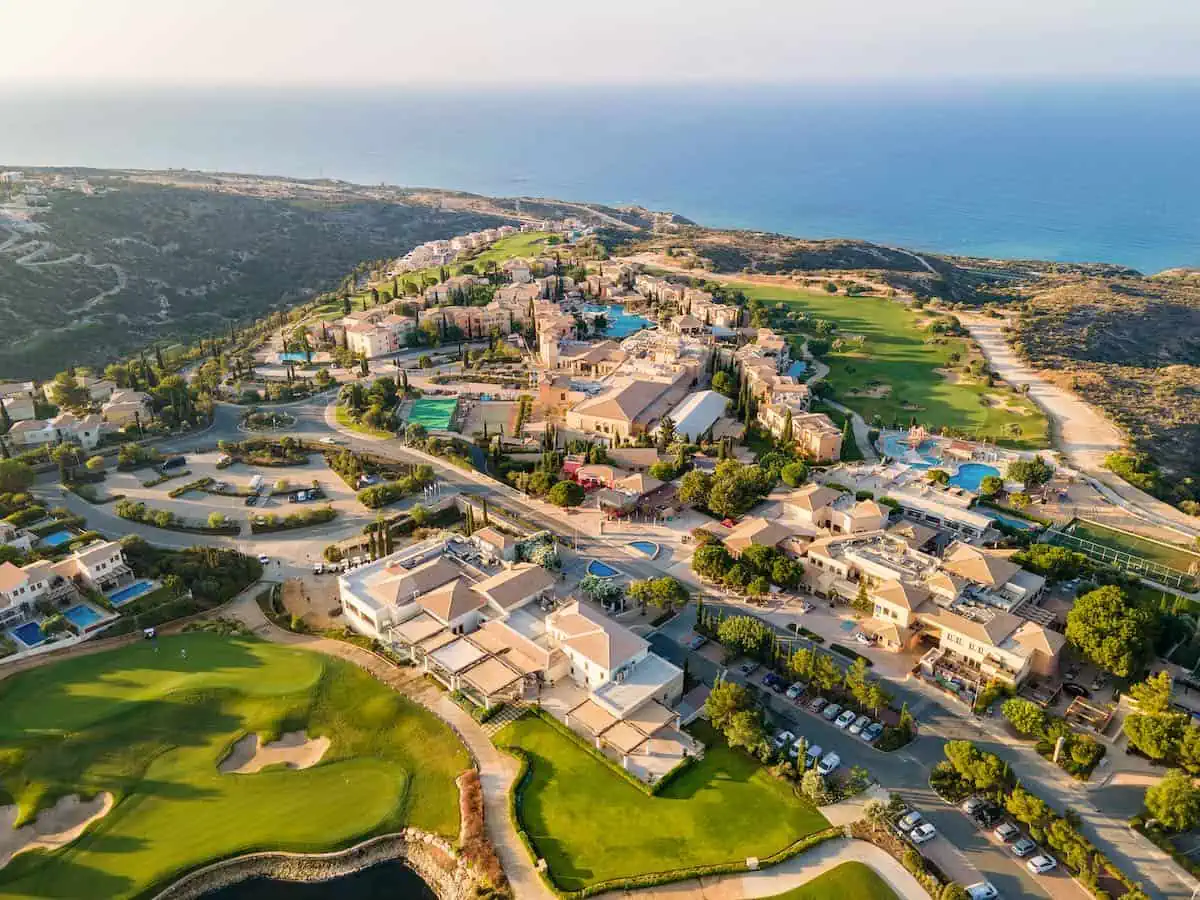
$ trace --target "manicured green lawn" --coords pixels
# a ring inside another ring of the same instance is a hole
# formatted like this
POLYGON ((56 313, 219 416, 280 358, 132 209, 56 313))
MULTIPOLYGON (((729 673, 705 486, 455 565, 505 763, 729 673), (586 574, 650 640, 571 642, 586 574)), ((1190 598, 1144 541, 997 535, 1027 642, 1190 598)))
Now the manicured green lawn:
POLYGON ((348 407, 338 404, 335 408, 335 419, 340 426, 356 432, 375 437, 386 438, 395 438, 394 434, 386 430, 375 428, 354 419, 348 407))
POLYGON ((813 317, 837 322, 840 336, 864 335, 865 345, 831 352, 822 358, 832 369, 827 379, 839 401, 860 413, 869 423, 878 414, 886 427, 895 423, 907 428, 914 415, 919 423, 933 428, 950 427, 973 437, 986 438, 1016 447, 1047 447, 1047 421, 1033 403, 1001 387, 991 388, 969 381, 950 382, 935 370, 948 365, 950 354, 958 352, 966 359, 966 339, 931 335, 918 323, 934 315, 912 310, 897 302, 879 298, 842 296, 783 287, 730 283, 751 298, 759 298, 770 307, 782 302, 813 317), (1004 397, 1006 409, 997 404, 985 407, 981 399, 987 394, 1004 397), (1020 427, 1020 435, 1015 437, 1006 430, 1011 423, 1020 427))
POLYGON ((0 897, 122 898, 141 895, 175 876, 208 861, 257 849, 328 850, 410 824, 454 838, 460 825, 455 777, 470 765, 467 754, 450 729, 430 713, 400 697, 351 664, 311 652, 274 646, 254 639, 190 633, 53 665, 0 681, 0 789, 28 816, 63 794, 111 791, 117 806, 77 841, 55 854, 27 853, 0 870, 0 897), (246 733, 257 732, 265 741, 292 729, 330 737, 332 744, 321 763, 304 771, 274 767, 252 775, 221 774, 216 767, 231 745, 246 733))
POLYGON ((851 861, 836 866, 797 888, 764 900, 898 900, 897 896, 888 884, 869 866, 861 862, 851 861))
POLYGON ((656 797, 646 796, 568 738, 537 718, 527 717, 510 724, 496 736, 498 745, 522 747, 531 757, 531 773, 522 794, 521 819, 540 856, 545 858, 556 883, 564 890, 573 890, 610 879, 701 865, 741 861, 750 856, 766 857, 788 846, 800 838, 829 826, 823 816, 785 783, 772 777, 752 758, 723 744, 710 730, 697 736, 709 746, 704 760, 684 772, 656 797))

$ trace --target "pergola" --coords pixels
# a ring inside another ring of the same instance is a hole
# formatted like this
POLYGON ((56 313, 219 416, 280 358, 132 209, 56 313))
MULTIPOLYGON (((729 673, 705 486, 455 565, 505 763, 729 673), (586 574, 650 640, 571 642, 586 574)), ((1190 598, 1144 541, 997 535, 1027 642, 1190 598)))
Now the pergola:
POLYGON ((659 747, 663 742, 655 740, 655 735, 667 727, 678 727, 678 713, 655 701, 644 704, 626 718, 619 719, 589 697, 565 714, 565 723, 570 727, 573 721, 592 737, 598 750, 608 747, 620 755, 623 768, 629 769, 631 756, 641 751, 645 752, 659 747))

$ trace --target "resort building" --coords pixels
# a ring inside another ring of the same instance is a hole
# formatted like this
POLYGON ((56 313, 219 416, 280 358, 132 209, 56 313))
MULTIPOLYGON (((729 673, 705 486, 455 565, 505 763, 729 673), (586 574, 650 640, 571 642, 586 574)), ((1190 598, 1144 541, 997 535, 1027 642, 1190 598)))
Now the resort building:
POLYGON ((35 617, 35 606, 41 601, 56 605, 62 605, 79 600, 79 589, 90 589, 107 592, 133 581, 133 575, 124 558, 121 545, 115 542, 99 541, 77 551, 57 562, 39 560, 21 567, 10 562, 0 563, 0 628, 18 625, 35 617))
POLYGON ((706 390, 691 394, 681 403, 667 413, 674 424, 674 434, 687 441, 694 443, 709 432, 717 422, 724 416, 729 404, 729 399, 716 391, 706 390))
POLYGON ((94 449, 99 443, 103 421, 98 414, 88 414, 82 417, 65 411, 51 420, 29 420, 17 422, 11 428, 7 436, 13 446, 19 448, 29 448, 65 442, 75 443, 86 450, 94 449))
POLYGON ((146 393, 130 390, 120 389, 113 392, 109 399, 101 408, 101 415, 108 424, 120 427, 140 420, 147 423, 152 415, 152 404, 151 397, 146 393))

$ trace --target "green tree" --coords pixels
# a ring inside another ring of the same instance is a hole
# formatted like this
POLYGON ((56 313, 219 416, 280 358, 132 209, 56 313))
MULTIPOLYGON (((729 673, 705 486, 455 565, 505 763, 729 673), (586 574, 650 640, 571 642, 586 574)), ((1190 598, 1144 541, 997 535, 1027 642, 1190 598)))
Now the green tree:
POLYGON ((757 710, 748 710, 744 709, 734 713, 724 731, 724 735, 729 745, 735 748, 743 748, 752 753, 758 751, 765 741, 765 734, 761 717, 757 710))
POLYGON ((734 682, 724 680, 716 682, 705 701, 705 712, 713 727, 723 732, 735 714, 753 707, 752 699, 746 687, 734 682))
POLYGON ((701 546, 694 552, 691 564, 693 571, 705 578, 715 581, 722 580, 732 565, 732 560, 727 550, 722 544, 714 542, 701 546))
POLYGON ((939 900, 971 900, 970 895, 962 885, 956 882, 947 882, 943 887, 939 896, 939 900))
POLYGON ((562 481, 555 484, 547 494, 547 500, 554 505, 561 507, 572 507, 579 506, 584 500, 586 495, 583 487, 572 481, 562 481))
POLYGON ((1129 692, 1133 700, 1137 702, 1139 713, 1145 714, 1164 713, 1170 710, 1170 699, 1173 688, 1173 678, 1166 669, 1142 682, 1132 685, 1129 692))
POLYGON ((982 497, 989 498, 993 498, 999 494, 1003 488, 1003 481, 1000 477, 993 475, 988 475, 981 479, 979 492, 982 497))
POLYGON ((746 587, 746 591, 749 596, 757 598, 764 596, 770 592, 770 583, 766 577, 759 576, 750 580, 746 587))
POLYGON ((1048 805, 1038 797, 1018 785, 1006 795, 1005 804, 1007 811, 1020 821, 1029 825, 1041 825, 1050 819, 1052 811, 1048 805))
POLYGON ((1003 784, 1006 777, 1006 766, 1000 758, 992 754, 981 751, 968 741, 948 741, 944 747, 944 753, 959 774, 978 789, 986 790, 1003 784))
POLYGON ((815 805, 819 806, 827 804, 833 800, 825 778, 813 768, 806 772, 801 780, 801 792, 815 805))
POLYGON ((1195 785, 1191 776, 1178 769, 1170 771, 1156 784, 1147 789, 1145 796, 1145 806, 1148 812, 1168 829, 1177 832, 1187 831, 1200 824, 1200 789, 1195 785))
POLYGON ((829 655, 824 653, 818 653, 813 661, 811 670, 812 682, 822 690, 829 691, 836 689, 842 683, 842 671, 829 655))
POLYGON ((683 502, 695 506, 706 507, 713 484, 713 478, 706 473, 699 470, 694 470, 685 474, 681 480, 678 492, 679 499, 683 502))
POLYGON ((1098 588, 1079 597, 1068 614, 1066 636, 1088 660, 1117 676, 1128 677, 1136 673, 1150 656, 1158 625, 1158 617, 1155 612, 1130 601, 1119 587, 1109 585, 1098 588))
POLYGON ((1178 762, 1185 770, 1194 775, 1200 775, 1200 728, 1191 726, 1184 729, 1184 733, 1178 749, 1178 762))
POLYGON ((1009 480, 1021 482, 1026 488, 1033 487, 1044 484, 1052 478, 1054 469, 1039 456, 1027 460, 1018 460, 1010 463, 1007 469, 1006 476, 1009 480))
POLYGON ((90 473, 97 474, 103 472, 106 467, 106 463, 104 457, 97 455, 89 458, 84 466, 90 473))
POLYGON ((208 516, 207 523, 209 528, 214 529, 222 528, 228 523, 225 515, 219 512, 214 511, 208 516))
POLYGON ((1011 698, 1004 703, 1001 709, 1002 714, 1017 731, 1025 735, 1040 737, 1045 734, 1046 724, 1046 715, 1043 709, 1031 701, 1020 698, 1011 698))
POLYGON ((782 480, 787 486, 795 488, 803 484, 806 480, 808 476, 808 468, 806 464, 800 461, 796 461, 783 466, 780 472, 780 476, 782 480))
POLYGON ((747 616, 730 616, 721 621, 717 630, 718 642, 735 652, 751 656, 760 655, 770 644, 774 633, 765 623, 753 617, 747 616))
POLYGON ((873 604, 869 596, 866 582, 860 580, 856 596, 852 604, 853 608, 862 613, 869 615, 873 610, 873 604))
POLYGON ((1091 569, 1090 564, 1083 554, 1058 545, 1037 543, 1014 555, 1013 560, 1023 566, 1053 581, 1059 581, 1077 577, 1091 569))
POLYGON ((712 377, 712 388, 718 392, 728 397, 732 398, 737 390, 737 386, 733 377, 727 372, 723 371, 719 371, 712 377))
POLYGON ((856 701, 863 704, 868 686, 868 668, 865 659, 857 658, 846 671, 844 678, 844 684, 846 689, 856 701))
POLYGON ((10 459, 0 460, 0 493, 21 493, 25 491, 32 485, 35 475, 31 467, 25 463, 10 459))
POLYGON ((1153 759, 1162 760, 1170 759, 1179 752, 1188 724, 1188 716, 1180 713, 1160 713, 1156 714, 1132 714, 1127 716, 1124 722, 1123 731, 1132 746, 1145 755, 1153 759))
POLYGON ((811 673, 814 661, 814 652, 806 648, 799 648, 794 651, 790 657, 788 663, 789 669, 796 678, 801 679, 807 679, 811 673))

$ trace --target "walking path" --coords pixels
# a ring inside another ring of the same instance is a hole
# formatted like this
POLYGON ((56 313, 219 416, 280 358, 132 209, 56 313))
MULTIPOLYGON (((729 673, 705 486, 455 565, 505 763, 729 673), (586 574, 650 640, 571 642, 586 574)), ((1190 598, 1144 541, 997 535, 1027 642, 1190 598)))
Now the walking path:
MULTIPOLYGON (((822 401, 850 418, 857 446, 864 460, 871 462, 877 461, 878 457, 869 435, 869 427, 860 414, 838 402, 828 398, 822 401)), ((803 356, 813 368, 813 374, 807 378, 805 383, 811 388, 828 375, 830 368, 827 364, 815 358, 808 350, 806 342, 803 351, 803 356)))
POLYGON ((1099 412, 1078 397, 1034 372, 1011 349, 1003 332, 1008 320, 959 313, 958 317, 981 348, 993 370, 1005 381, 1015 386, 1028 386, 1028 396, 1050 417, 1056 445, 1071 464, 1089 477, 1095 487, 1109 500, 1137 517, 1171 528, 1191 537, 1200 536, 1200 525, 1196 519, 1132 486, 1103 467, 1104 458, 1108 453, 1126 448, 1127 441, 1120 429, 1099 412))

